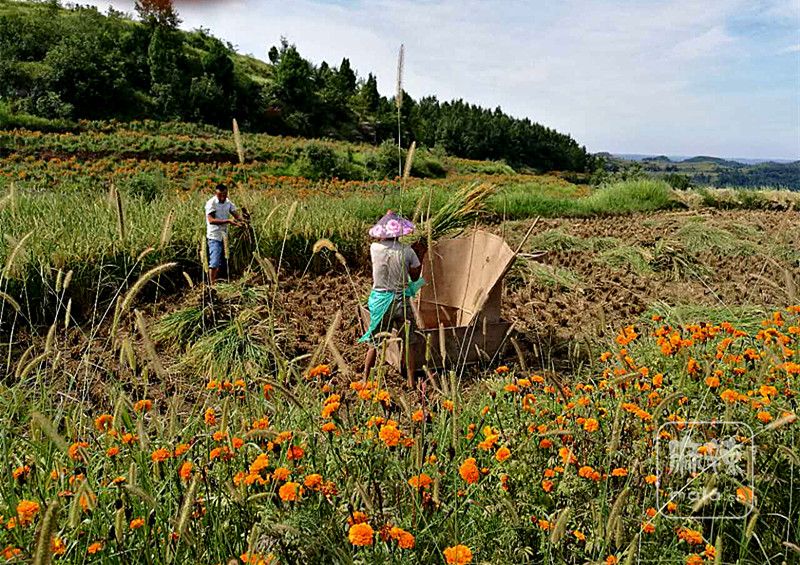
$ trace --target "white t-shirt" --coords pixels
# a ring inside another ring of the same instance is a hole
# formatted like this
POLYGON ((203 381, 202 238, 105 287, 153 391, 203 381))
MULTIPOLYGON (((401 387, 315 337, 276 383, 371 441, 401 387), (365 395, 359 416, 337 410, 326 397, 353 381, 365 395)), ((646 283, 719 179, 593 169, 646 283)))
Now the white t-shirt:
POLYGON ((382 240, 371 244, 370 249, 373 272, 373 289, 400 292, 405 288, 408 277, 408 270, 420 267, 420 262, 414 250, 409 246, 403 244, 396 240, 382 240))
POLYGON ((230 219, 231 213, 236 211, 237 209, 233 202, 228 198, 221 204, 215 195, 205 203, 205 211, 207 227, 207 239, 222 241, 227 235, 228 224, 213 224, 208 221, 208 215, 213 213, 213 217, 217 219, 230 219))

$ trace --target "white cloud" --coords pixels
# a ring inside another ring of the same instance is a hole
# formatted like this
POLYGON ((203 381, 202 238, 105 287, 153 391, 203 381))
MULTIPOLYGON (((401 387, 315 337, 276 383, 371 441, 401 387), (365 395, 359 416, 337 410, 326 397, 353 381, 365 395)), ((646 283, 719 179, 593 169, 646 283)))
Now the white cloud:
MULTIPOLYGON (((785 157, 800 154, 800 101, 796 81, 772 92, 763 89, 730 97, 702 86, 710 78, 723 79, 755 56, 749 38, 735 36, 729 24, 739 18, 771 19, 785 26, 800 15, 795 0, 724 0, 655 2, 611 0, 565 0, 561 2, 514 0, 495 2, 444 0, 356 0, 340 3, 305 0, 278 3, 259 0, 230 0, 223 2, 178 3, 185 28, 204 27, 243 50, 264 59, 268 48, 285 35, 308 59, 336 64, 346 56, 362 76, 374 72, 385 95, 394 93, 397 50, 401 41, 406 45, 405 88, 414 97, 435 93, 441 99, 461 98, 489 107, 499 106, 516 116, 526 116, 572 135, 591 150, 685 154, 702 153, 761 156, 785 157)), ((132 11, 132 2, 114 1, 115 6, 132 11)), ((784 46, 797 36, 786 36, 784 46)))

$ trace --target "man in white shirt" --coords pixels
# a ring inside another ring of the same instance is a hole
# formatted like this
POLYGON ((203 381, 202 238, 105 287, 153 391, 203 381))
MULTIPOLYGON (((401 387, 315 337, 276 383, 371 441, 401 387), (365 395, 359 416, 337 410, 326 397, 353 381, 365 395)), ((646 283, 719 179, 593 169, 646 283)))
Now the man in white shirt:
POLYGON ((238 225, 241 217, 235 205, 228 197, 228 188, 223 184, 218 184, 215 190, 215 196, 208 200, 205 205, 205 211, 207 227, 207 237, 209 260, 209 280, 211 285, 215 284, 220 270, 226 263, 225 258, 225 241, 229 224, 238 225))

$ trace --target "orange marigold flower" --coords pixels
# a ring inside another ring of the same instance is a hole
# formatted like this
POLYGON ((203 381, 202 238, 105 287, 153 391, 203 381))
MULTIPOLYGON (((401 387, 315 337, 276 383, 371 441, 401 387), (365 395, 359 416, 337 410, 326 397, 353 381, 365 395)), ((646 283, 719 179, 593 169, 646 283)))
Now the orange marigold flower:
POLYGON ((287 502, 291 502, 298 501, 302 495, 303 489, 299 484, 299 483, 290 481, 283 484, 279 489, 279 495, 282 501, 287 502))
POLYGON ((269 422, 268 418, 264 417, 253 422, 252 429, 257 430, 265 430, 269 428, 269 422))
POLYGON ((379 434, 380 439, 389 447, 393 447, 398 445, 401 437, 401 433, 395 425, 391 425, 387 424, 381 426, 379 434))
POLYGON ((12 471, 12 475, 15 480, 19 480, 23 479, 30 473, 31 469, 30 465, 25 465, 16 468, 12 471))
POLYGON ((467 458, 461 465, 459 469, 459 473, 463 480, 470 484, 477 483, 480 477, 480 472, 476 464, 476 460, 473 458, 467 458))
POLYGON ((190 461, 185 461, 181 466, 179 470, 179 475, 182 480, 187 481, 190 477, 193 469, 193 465, 190 461))
POLYGON ((706 544, 706 545, 705 549, 703 553, 706 558, 710 560, 713 560, 716 556, 716 547, 710 544, 706 544))
POLYGON ((641 530, 645 533, 650 534, 654 532, 655 532, 655 525, 650 522, 643 522, 641 526, 641 530))
POLYGON ((373 542, 374 530, 368 523, 356 523, 349 528, 348 538, 351 544, 355 546, 370 546, 373 542))
POLYGON ((31 523, 40 509, 40 505, 34 501, 23 499, 17 504, 17 516, 20 527, 31 523))
POLYGON ((466 546, 460 545, 444 548, 444 555, 447 565, 466 565, 471 563, 473 556, 472 551, 466 546))
POLYGON ((104 432, 109 430, 113 425, 113 416, 110 414, 102 414, 95 419, 94 424, 96 428, 99 432, 104 432))
POLYGON ((776 387, 769 385, 764 384, 759 387, 759 392, 762 396, 767 397, 772 397, 777 396, 778 392, 776 387))
POLYGON ((276 481, 286 481, 289 477, 291 475, 291 471, 288 469, 283 467, 279 467, 275 469, 272 475, 276 481))
POLYGON ((583 429, 588 432, 593 432, 599 430, 599 424, 597 420, 593 418, 587 418, 583 424, 583 429))
POLYGON ((424 414, 422 410, 418 408, 412 415, 412 420, 415 422, 422 422, 424 419, 424 414))
POLYGON ((337 428, 336 429, 336 425, 332 422, 328 422, 324 424, 323 424, 321 428, 323 432, 330 433, 335 432, 337 428))
POLYGON ((703 543, 703 537, 701 531, 694 530, 687 528, 683 527, 679 529, 677 534, 679 539, 686 541, 689 545, 699 545, 703 543))
POLYGON ((144 526, 145 522, 144 518, 136 518, 132 520, 131 519, 130 526, 129 524, 131 530, 135 530, 140 528, 144 526))
POLYGON ((617 477, 622 477, 627 476, 628 472, 626 468, 620 467, 613 469, 611 475, 617 477))
POLYGON ((321 487, 323 483, 323 479, 321 475, 315 473, 307 476, 304 480, 304 486, 312 490, 317 490, 321 487))
POLYGON ((577 540, 584 541, 586 541, 586 536, 582 532, 578 530, 574 530, 573 533, 577 540))
POLYGON ((719 387, 720 383, 720 379, 718 377, 714 376, 709 376, 705 378, 705 383, 708 387, 713 388, 719 387))
POLYGON ((151 460, 154 462, 162 462, 168 460, 172 455, 171 451, 163 448, 156 449, 151 455, 151 460))
POLYGON ((658 481, 658 477, 656 475, 650 474, 645 477, 645 482, 648 484, 654 484, 658 481))
POLYGON ((572 452, 571 448, 565 447, 561 447, 559 450, 559 456, 564 464, 572 464, 577 463, 577 459, 572 452))
POLYGON ((55 536, 51 538, 50 548, 53 555, 60 556, 66 554, 66 546, 62 538, 55 536))
POLYGON ((544 479, 541 483, 542 489, 547 493, 551 492, 554 486, 554 482, 548 479, 544 479))
POLYGON ((209 453, 209 460, 213 460, 219 458, 225 460, 230 459, 231 457, 230 451, 227 446, 217 447, 212 449, 209 453))
POLYGON ((389 537, 394 540, 398 542, 399 547, 403 549, 413 549, 415 545, 415 539, 413 535, 399 527, 392 527, 389 531, 389 537))
POLYGON ((74 442, 68 449, 68 456, 72 459, 76 461, 83 461, 83 456, 80 451, 89 447, 89 444, 86 442, 74 442))
POLYGON ((174 453, 176 457, 182 456, 184 454, 189 451, 189 450, 191 446, 188 444, 183 443, 185 444, 179 444, 176 448, 174 453))
POLYGON ((87 552, 92 555, 97 553, 101 551, 104 547, 104 543, 100 541, 98 541, 93 543, 88 547, 87 552))
POLYGON ((765 423, 771 422, 772 418, 771 414, 767 411, 759 411, 756 416, 760 422, 765 423))
POLYGON ((295 445, 288 447, 287 455, 287 459, 293 461, 299 460, 304 456, 304 451, 302 447, 295 445))
POLYGON ((511 456, 511 452, 509 448, 504 446, 497 450, 495 455, 495 459, 499 462, 503 462, 511 456))
POLYGON ((408 481, 411 486, 418 489, 424 489, 429 487, 433 482, 431 477, 425 473, 420 473, 422 474, 416 476, 412 476, 408 481))
POLYGON ((216 414, 214 408, 208 408, 204 414, 204 420, 206 424, 210 426, 215 425, 217 421, 216 418, 216 414))
POLYGON ((543 449, 548 449, 553 446, 553 442, 551 440, 547 438, 542 438, 539 443, 539 447, 543 449))
POLYGON ((130 433, 126 433, 122 435, 121 439, 124 445, 125 444, 130 444, 136 441, 138 441, 138 436, 135 435, 130 433))
POLYGON ((263 387, 263 394, 266 400, 270 400, 271 398, 272 392, 274 388, 273 386, 269 384, 265 384, 263 387))
POLYGON ((309 375, 308 373, 309 378, 316 378, 322 376, 326 377, 331 375, 331 370, 328 365, 322 364, 323 365, 318 365, 309 370, 309 375))
POLYGON ((22 553, 21 549, 12 546, 8 546, 2 550, 2 554, 4 558, 8 561, 10 561, 21 555, 22 553))
POLYGON ((109 457, 113 458, 114 457, 120 453, 120 449, 116 446, 112 446, 106 451, 106 455, 109 457))
POLYGON ((738 487, 736 490, 736 495, 737 501, 743 504, 750 504, 753 500, 753 491, 748 487, 738 487))
POLYGON ((606 565, 617 565, 618 561, 617 557, 613 555, 608 555, 604 561, 606 565))
POLYGON ((267 468, 269 464, 269 460, 267 454, 262 453, 258 455, 254 461, 250 464, 249 468, 249 472, 256 474, 267 468))
POLYGON ((138 401, 134 405, 134 410, 137 412, 149 412, 152 408, 153 404, 151 400, 147 399, 143 399, 138 401))
POLYGON ((447 411, 452 412, 454 408, 454 403, 450 400, 446 400, 442 401, 442 407, 447 411))
POLYGON ((703 565, 704 561, 702 556, 696 553, 692 553, 687 556, 685 561, 686 565, 703 565))
POLYGON ((728 403, 732 403, 736 401, 739 397, 739 393, 731 389, 727 389, 721 393, 720 397, 724 402, 728 403))
MULTIPOLYGON (((326 402, 323 407, 321 411, 321 417, 324 419, 330 419, 333 415, 338 410, 340 406, 340 402, 336 401, 331 402, 326 402)), ((338 394, 333 396, 339 396, 338 394)))
POLYGON ((497 367, 494 372, 498 375, 502 375, 508 373, 509 371, 509 367, 504 365, 500 365, 502 366, 497 367))
POLYGON ((352 526, 356 524, 362 523, 366 523, 368 520, 368 516, 364 512, 358 511, 354 511, 351 516, 348 517, 348 525, 352 526))

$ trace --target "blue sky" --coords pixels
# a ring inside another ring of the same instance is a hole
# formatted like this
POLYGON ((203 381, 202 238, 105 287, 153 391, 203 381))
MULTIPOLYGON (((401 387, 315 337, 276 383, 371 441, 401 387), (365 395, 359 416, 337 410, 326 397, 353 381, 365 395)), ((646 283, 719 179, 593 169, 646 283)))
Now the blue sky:
MULTIPOLYGON (((203 27, 247 53, 266 60, 266 51, 284 36, 312 61, 336 64, 347 56, 361 77, 373 71, 384 94, 391 95, 395 89, 397 49, 402 42, 406 47, 404 87, 415 99, 432 93, 443 100, 457 98, 524 116, 570 134, 591 151, 800 159, 800 0, 505 0, 479 1, 461 0, 264 0, 178 1, 177 6, 186 29, 203 27)), ((91 0, 90 4, 133 12, 133 0, 91 0)))

